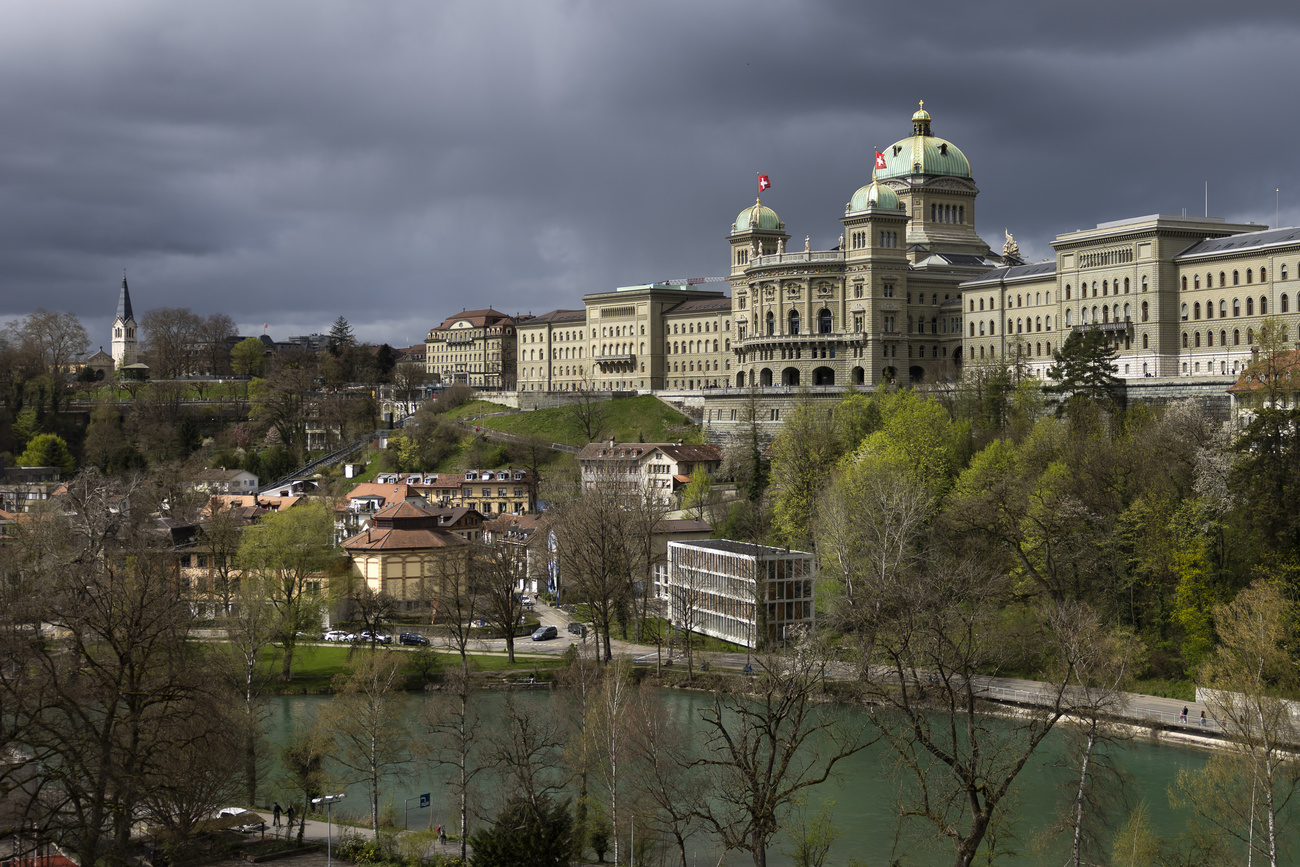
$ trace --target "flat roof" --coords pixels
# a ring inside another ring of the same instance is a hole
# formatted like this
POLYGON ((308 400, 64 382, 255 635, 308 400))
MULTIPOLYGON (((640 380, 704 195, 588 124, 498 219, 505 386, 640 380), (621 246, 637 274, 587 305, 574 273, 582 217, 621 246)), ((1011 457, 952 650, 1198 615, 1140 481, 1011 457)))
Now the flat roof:
POLYGON ((760 545, 752 543, 722 539, 702 540, 686 542, 669 542, 670 546, 703 548, 754 557, 793 556, 811 557, 815 555, 810 552, 760 545))

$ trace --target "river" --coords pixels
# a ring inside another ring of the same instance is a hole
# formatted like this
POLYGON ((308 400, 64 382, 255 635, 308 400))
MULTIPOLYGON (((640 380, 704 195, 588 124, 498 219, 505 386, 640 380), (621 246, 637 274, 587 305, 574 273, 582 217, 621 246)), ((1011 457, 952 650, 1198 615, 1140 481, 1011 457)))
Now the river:
MULTIPOLYGON (((835 802, 830 813, 841 834, 832 847, 827 864, 844 865, 855 859, 866 865, 889 864, 892 857, 907 865, 949 862, 952 844, 945 840, 934 840, 927 827, 912 823, 900 831, 896 808, 897 779, 891 772, 893 754, 883 747, 872 747, 837 765, 837 778, 813 789, 809 801, 814 811, 826 800, 835 802)), ((1064 737, 1055 732, 1018 776, 1011 802, 1004 802, 1005 816, 1015 817, 999 829, 997 864, 1062 863, 1064 842, 1050 849, 1051 855, 1035 849, 1037 835, 1052 822, 1060 797, 1060 785, 1073 772, 1051 766, 1064 749, 1064 737)), ((1185 828, 1186 817, 1170 807, 1167 793, 1180 769, 1201 768, 1208 755, 1204 750, 1157 743, 1139 737, 1121 749, 1117 758, 1128 773, 1130 801, 1146 800, 1154 831, 1163 836, 1175 836, 1185 828)), ((391 804, 399 827, 404 823, 404 803, 426 792, 432 793, 432 812, 418 809, 418 799, 410 801, 409 823, 414 828, 443 823, 455 828, 455 809, 445 793, 438 772, 410 763, 382 787, 381 805, 391 804)), ((270 701, 269 736, 273 746, 281 746, 329 700, 328 696, 278 697, 270 701)), ((699 693, 665 690, 662 697, 670 714, 693 715, 710 697, 699 693)), ((345 786, 348 796, 335 813, 357 818, 368 812, 365 784, 345 786)), ((717 852, 708 839, 697 837, 693 849, 701 864, 716 864, 717 852)), ((489 816, 497 806, 500 784, 494 780, 484 785, 480 800, 489 816)), ((500 718, 495 711, 505 701, 504 693, 486 692, 476 698, 487 707, 486 720, 500 718)), ((792 863, 780 850, 789 844, 779 834, 767 856, 772 867, 792 863)), ((514 693, 516 699, 543 709, 551 692, 514 693)), ((416 720, 421 702, 431 699, 413 695, 409 699, 411 720, 416 720)), ((722 862, 728 865, 750 864, 747 854, 741 853, 722 862)), ((289 795, 273 783, 266 791, 284 803, 289 795)), ((844 713, 861 713, 857 709, 846 708, 844 713)))

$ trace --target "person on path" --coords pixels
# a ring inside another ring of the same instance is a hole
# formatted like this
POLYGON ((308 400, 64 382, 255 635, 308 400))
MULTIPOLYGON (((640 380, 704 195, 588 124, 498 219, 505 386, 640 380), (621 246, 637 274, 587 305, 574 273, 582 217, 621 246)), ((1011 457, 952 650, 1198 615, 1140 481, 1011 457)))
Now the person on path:
POLYGON ((291 804, 287 810, 286 814, 287 824, 287 830, 291 832, 293 827, 295 813, 293 804, 291 804))
POLYGON ((1187 706, 1184 706, 1181 712, 1180 721, 1185 724, 1188 714, 1188 710, 1187 706))
POLYGON ((281 826, 281 820, 282 808, 276 801, 273 808, 273 827, 278 828, 281 826))
POLYGON ((1200 716, 1200 724, 1203 728, 1206 724, 1207 720, 1206 711, 1202 709, 1200 716))
POLYGON ((440 824, 437 828, 437 835, 439 843, 446 844, 447 840, 444 826, 440 824))

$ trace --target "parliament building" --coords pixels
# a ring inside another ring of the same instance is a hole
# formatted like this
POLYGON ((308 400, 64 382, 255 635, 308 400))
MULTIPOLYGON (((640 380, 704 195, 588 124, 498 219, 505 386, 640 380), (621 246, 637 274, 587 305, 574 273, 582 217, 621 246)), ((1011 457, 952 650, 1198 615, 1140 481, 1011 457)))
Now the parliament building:
POLYGON ((500 359, 501 387, 521 391, 734 389, 922 383, 956 378, 965 364, 1014 363, 1029 374, 1046 377, 1052 354, 1072 331, 1099 329, 1116 345, 1121 378, 1233 377, 1249 363, 1264 316, 1283 317, 1292 335, 1299 334, 1292 298, 1300 289, 1300 228, 1276 229, 1212 218, 1154 215, 1109 222, 1056 237, 1053 261, 1025 263, 1009 233, 1000 251, 993 251, 976 230, 976 186, 970 163, 958 146, 933 134, 931 115, 922 107, 911 116, 911 134, 877 154, 872 179, 852 192, 844 206, 839 243, 831 250, 813 250, 808 235, 795 244, 778 214, 760 201, 741 210, 728 229, 728 276, 695 283, 632 286, 585 295, 583 308, 514 318, 495 347, 443 346, 440 331, 473 342, 472 328, 456 332, 451 319, 429 335, 434 347, 500 359), (730 295, 702 283, 729 283, 730 295))

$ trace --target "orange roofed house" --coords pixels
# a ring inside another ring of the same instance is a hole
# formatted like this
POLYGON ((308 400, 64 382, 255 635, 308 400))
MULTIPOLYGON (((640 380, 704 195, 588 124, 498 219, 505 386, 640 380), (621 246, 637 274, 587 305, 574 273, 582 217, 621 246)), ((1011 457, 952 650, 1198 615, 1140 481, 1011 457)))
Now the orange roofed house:
POLYGON ((371 514, 369 528, 342 543, 350 558, 353 576, 365 581, 371 591, 386 593, 397 601, 399 612, 432 611, 435 617, 439 600, 447 595, 450 590, 466 581, 471 544, 459 535, 441 527, 442 519, 436 510, 401 500, 371 514))

